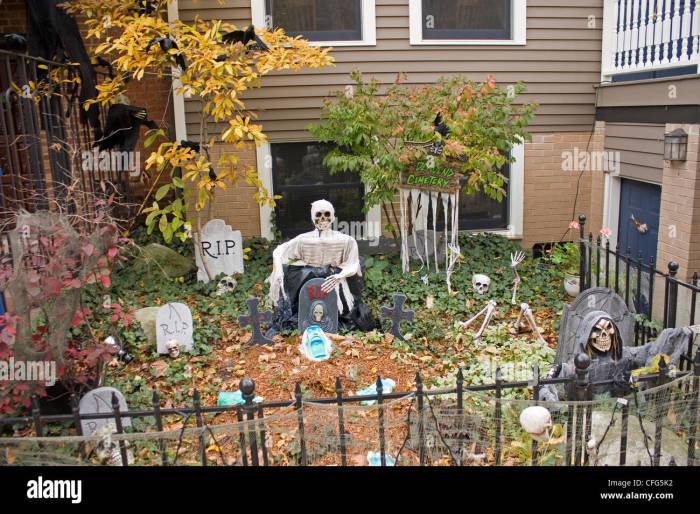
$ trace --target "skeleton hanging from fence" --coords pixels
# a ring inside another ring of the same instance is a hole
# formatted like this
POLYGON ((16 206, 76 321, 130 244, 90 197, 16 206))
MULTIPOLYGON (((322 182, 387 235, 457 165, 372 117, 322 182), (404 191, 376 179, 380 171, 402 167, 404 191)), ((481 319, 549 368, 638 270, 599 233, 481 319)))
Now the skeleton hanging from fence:
POLYGON ((412 249, 421 264, 420 270, 429 270, 431 265, 428 233, 430 213, 432 216, 432 230, 434 235, 432 243, 433 264, 436 272, 440 272, 440 264, 438 254, 437 224, 440 205, 444 218, 444 248, 446 277, 449 292, 451 292, 451 276, 461 256, 458 239, 459 197, 460 175, 448 169, 444 180, 436 179, 434 173, 431 169, 422 171, 412 170, 406 177, 402 177, 402 185, 400 192, 401 239, 402 239, 401 255, 403 272, 409 272, 409 261, 412 249), (425 234, 421 245, 418 237, 418 229, 423 229, 425 234), (433 185, 436 180, 440 183, 437 186, 433 185))

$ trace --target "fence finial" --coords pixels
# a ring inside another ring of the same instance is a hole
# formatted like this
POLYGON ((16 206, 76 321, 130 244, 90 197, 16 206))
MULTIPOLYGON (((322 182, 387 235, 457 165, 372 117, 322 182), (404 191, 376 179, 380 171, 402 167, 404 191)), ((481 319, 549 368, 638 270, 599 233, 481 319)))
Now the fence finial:
POLYGON ((255 382, 250 378, 246 377, 241 380, 239 384, 239 388, 242 392, 242 396, 247 406, 253 402, 255 387, 255 382))
POLYGON ((671 277, 675 277, 680 267, 678 263, 674 261, 669 261, 668 266, 669 273, 671 277))

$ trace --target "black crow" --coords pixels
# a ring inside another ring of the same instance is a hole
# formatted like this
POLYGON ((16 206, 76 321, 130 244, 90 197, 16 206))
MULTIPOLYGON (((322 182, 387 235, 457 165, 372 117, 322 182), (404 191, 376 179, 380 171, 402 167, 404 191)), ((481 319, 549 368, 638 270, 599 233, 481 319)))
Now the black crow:
POLYGON ((186 148, 192 150, 193 150, 197 153, 200 153, 200 143, 194 142, 193 141, 181 140, 179 147, 186 148))
POLYGON ((0 35, 0 49, 4 50, 20 52, 25 52, 27 49, 27 41, 26 37, 20 34, 14 33, 9 33, 0 35))
POLYGON ((218 177, 216 173, 213 168, 213 167, 210 166, 208 175, 211 181, 214 182, 218 179, 218 177))
POLYGON ((241 43, 247 48, 250 42, 255 42, 255 46, 250 48, 265 51, 269 51, 269 47, 265 43, 255 32, 255 26, 251 25, 244 31, 242 30, 238 30, 226 33, 222 35, 222 40, 226 43, 241 43))
MULTIPOLYGON (((167 53, 171 50, 179 50, 177 43, 169 36, 161 36, 153 39, 148 43, 144 50, 144 51, 148 53, 152 46, 158 44, 163 52, 167 53)), ((170 56, 182 71, 184 71, 188 68, 186 62, 181 52, 170 56)))
POLYGON ((438 113, 435 118, 434 123, 435 131, 439 134, 444 138, 449 137, 450 132, 448 127, 444 123, 442 117, 440 113, 438 113))
POLYGON ((157 124, 148 118, 148 114, 145 108, 123 104, 112 104, 108 111, 105 124, 105 137, 95 143, 101 151, 116 149, 123 151, 133 151, 139 138, 140 129, 142 125, 146 126, 150 129, 154 129, 158 128, 157 124))

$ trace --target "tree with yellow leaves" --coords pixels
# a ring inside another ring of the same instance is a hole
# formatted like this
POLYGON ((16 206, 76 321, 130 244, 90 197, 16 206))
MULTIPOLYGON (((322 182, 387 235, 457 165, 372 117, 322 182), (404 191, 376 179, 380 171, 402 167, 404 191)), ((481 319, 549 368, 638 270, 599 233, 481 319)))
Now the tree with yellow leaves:
MULTIPOLYGON (((98 86, 98 95, 94 102, 104 105, 112 104, 126 90, 126 79, 141 80, 148 74, 163 76, 171 74, 175 79, 174 93, 198 98, 201 104, 201 117, 198 148, 183 146, 178 142, 161 142, 146 160, 146 170, 152 171, 152 186, 140 211, 147 214, 146 223, 150 232, 157 226, 168 243, 174 236, 186 241, 193 228, 187 217, 187 212, 196 212, 197 230, 200 224, 200 212, 210 205, 215 193, 243 180, 256 188, 256 202, 274 205, 275 199, 264 187, 253 167, 239 165, 237 154, 221 152, 215 168, 210 156, 217 145, 226 144, 239 148, 249 143, 262 144, 266 138, 241 98, 245 91, 261 86, 261 77, 276 70, 296 70, 333 65, 328 48, 322 49, 314 47, 300 37, 288 37, 282 29, 261 31, 251 45, 242 42, 235 31, 240 29, 221 21, 167 22, 162 16, 169 0, 145 2, 122 0, 71 0, 63 6, 69 13, 78 13, 87 17, 88 37, 97 40, 96 55, 110 61, 116 73, 115 77, 98 86), (209 127, 213 124, 224 124, 220 136, 210 136, 209 127), (167 172, 171 180, 153 192, 162 175, 167 172)), ((156 130, 149 132, 144 146, 150 147, 165 131, 156 130)))

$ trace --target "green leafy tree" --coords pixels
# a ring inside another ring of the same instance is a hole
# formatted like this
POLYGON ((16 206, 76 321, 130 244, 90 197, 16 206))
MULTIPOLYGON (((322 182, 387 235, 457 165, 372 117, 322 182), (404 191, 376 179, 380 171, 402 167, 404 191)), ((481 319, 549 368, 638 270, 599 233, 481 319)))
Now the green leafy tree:
MULTIPOLYGON (((348 171, 357 172, 365 186, 365 211, 381 204, 387 220, 399 221, 392 206, 401 182, 401 174, 412 166, 441 166, 456 169, 466 177, 465 194, 473 194, 480 191, 501 202, 504 197, 506 178, 500 171, 506 163, 511 162, 510 150, 514 144, 529 139, 526 128, 534 117, 536 104, 516 104, 515 100, 526 88, 521 82, 503 90, 497 87, 492 76, 482 83, 476 83, 459 76, 442 78, 435 84, 419 87, 405 87, 400 82, 406 77, 400 74, 394 84, 383 93, 377 80, 365 80, 358 71, 351 73, 353 84, 325 101, 321 124, 310 126, 309 131, 321 141, 333 143, 334 147, 326 156, 324 163, 334 173, 348 171), (449 130, 446 136, 440 135, 433 125, 438 113, 449 130), (435 143, 442 145, 442 155, 431 155, 429 146, 435 143)), ((397 237, 396 225, 389 224, 388 229, 397 237)))

